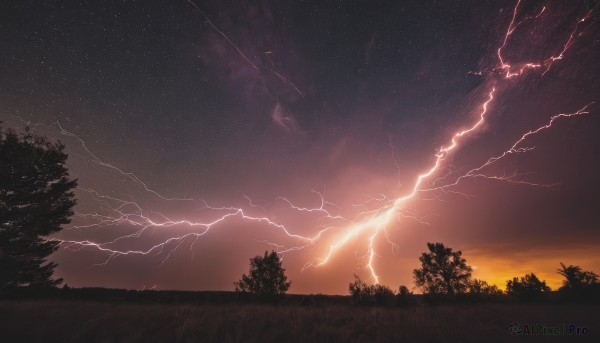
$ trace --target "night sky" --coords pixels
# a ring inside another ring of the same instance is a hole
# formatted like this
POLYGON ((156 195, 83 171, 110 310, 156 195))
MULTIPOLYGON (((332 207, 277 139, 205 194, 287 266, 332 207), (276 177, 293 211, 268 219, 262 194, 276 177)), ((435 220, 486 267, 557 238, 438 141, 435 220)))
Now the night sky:
POLYGON ((71 175, 79 180, 74 221, 53 238, 64 242, 52 257, 59 265, 55 273, 71 286, 205 290, 233 290, 233 284, 248 268, 248 259, 271 248, 281 252, 293 293, 346 293, 353 273, 370 282, 378 281, 395 289, 402 283, 413 287, 412 272, 428 242, 441 242, 462 252, 477 276, 503 288, 507 279, 533 271, 555 289, 560 285, 559 262, 581 265, 584 270, 600 271, 600 137, 600 9, 596 1, 521 1, 514 16, 517 1, 197 1, 158 1, 24 1, 0 5, 0 117, 3 126, 23 130, 27 122, 35 132, 67 145, 71 175), (553 114, 576 114, 555 119, 550 127, 528 136, 518 148, 470 177, 458 178, 511 148, 523 134, 548 124, 553 114), (455 149, 439 158, 440 147, 448 147, 454 134, 475 125, 492 93, 482 124, 460 138, 455 149), (411 194, 419 176, 439 163, 438 168, 421 182, 415 195, 395 206, 394 201, 411 194), (210 227, 201 225, 222 219, 210 227))

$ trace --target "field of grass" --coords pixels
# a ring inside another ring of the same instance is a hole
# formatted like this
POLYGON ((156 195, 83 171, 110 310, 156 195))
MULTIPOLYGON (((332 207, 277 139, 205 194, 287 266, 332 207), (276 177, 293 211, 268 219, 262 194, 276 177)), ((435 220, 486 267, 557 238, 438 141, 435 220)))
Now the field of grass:
POLYGON ((407 308, 391 307, 367 307, 337 304, 320 305, 235 303, 190 305, 182 304, 132 303, 56 300, 2 300, 0 304, 0 342, 268 342, 502 342, 525 341, 530 342, 599 341, 600 311, 599 305, 571 304, 506 304, 441 305, 435 306, 423 304, 407 308), (554 337, 544 336, 511 336, 507 327, 514 322, 552 325, 571 324, 588 327, 589 333, 585 336, 554 337))

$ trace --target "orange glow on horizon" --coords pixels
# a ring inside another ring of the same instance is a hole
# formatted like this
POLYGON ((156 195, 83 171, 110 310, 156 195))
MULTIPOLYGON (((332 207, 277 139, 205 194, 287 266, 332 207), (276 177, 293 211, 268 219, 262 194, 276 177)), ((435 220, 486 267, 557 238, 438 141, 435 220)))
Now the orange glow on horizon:
POLYGON ((481 252, 481 250, 463 252, 468 264, 475 266, 473 273, 473 277, 487 281, 490 284, 495 284, 498 288, 505 290, 507 281, 515 277, 521 277, 526 274, 533 273, 541 280, 545 281, 548 286, 554 291, 558 290, 562 285, 564 278, 556 272, 560 266, 560 262, 570 265, 578 265, 584 270, 589 270, 597 272, 600 270, 600 252, 596 251, 593 246, 589 246, 578 249, 560 249, 537 252, 530 251, 518 252, 509 252, 501 253, 501 247, 498 251, 498 256, 490 256, 481 252))

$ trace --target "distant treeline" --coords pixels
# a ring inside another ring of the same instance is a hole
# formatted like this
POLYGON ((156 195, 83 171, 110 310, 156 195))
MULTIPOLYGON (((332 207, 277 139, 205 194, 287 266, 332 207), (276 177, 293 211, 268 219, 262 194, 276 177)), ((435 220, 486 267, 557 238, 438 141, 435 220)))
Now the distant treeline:
MULTIPOLYGON (((262 295, 225 291, 178 291, 156 290, 136 290, 101 288, 97 287, 91 288, 43 288, 20 287, 0 291, 0 300, 53 300, 92 301, 114 303, 163 303, 167 304, 176 303, 195 304, 199 305, 208 304, 246 303, 250 304, 261 303, 279 305, 320 306, 333 305, 352 305, 357 303, 351 295, 295 294, 262 295)), ((472 303, 488 302, 507 303, 520 302, 520 299, 503 294, 490 297, 477 297, 467 294, 448 296, 440 295, 436 296, 416 294, 412 294, 402 297, 398 295, 383 302, 371 302, 361 303, 361 305, 377 306, 413 306, 422 304, 457 303, 465 304, 472 303)), ((578 295, 568 294, 558 291, 549 292, 548 296, 535 301, 547 303, 580 302, 600 304, 600 287, 596 287, 578 295)))
POLYGON ((72 288, 68 287, 58 288, 43 288, 19 287, 0 291, 0 300, 22 300, 49 299, 66 300, 129 303, 160 303, 213 304, 236 303, 263 303, 308 305, 315 304, 329 305, 338 304, 352 304, 351 296, 314 294, 312 295, 288 294, 266 295, 259 295, 227 291, 181 291, 159 290, 138 290, 116 289, 95 287, 89 288, 72 288))

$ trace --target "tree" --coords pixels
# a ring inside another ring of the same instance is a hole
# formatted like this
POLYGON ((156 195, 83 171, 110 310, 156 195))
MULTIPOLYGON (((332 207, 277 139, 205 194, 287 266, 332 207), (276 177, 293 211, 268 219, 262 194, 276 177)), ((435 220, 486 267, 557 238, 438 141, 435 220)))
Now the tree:
POLYGON ((409 290, 407 286, 403 285, 400 285, 399 288, 398 295, 402 297, 405 297, 413 295, 413 293, 409 290))
POLYGON ((389 303, 393 300, 394 293, 389 287, 380 284, 370 285, 363 281, 356 275, 354 275, 355 281, 349 284, 349 292, 353 298, 356 304, 376 304, 381 305, 389 303))
POLYGON ((566 290, 571 291, 576 290, 580 290, 584 288, 587 288, 597 283, 598 279, 598 275, 591 271, 582 271, 581 268, 582 267, 570 265, 567 267, 560 261, 562 268, 556 270, 559 274, 565 277, 561 290, 566 290))
POLYGON ((61 230, 63 224, 69 224, 75 202, 73 191, 77 184, 76 180, 71 180, 65 164, 68 156, 64 151, 64 146, 59 142, 53 143, 42 137, 31 134, 27 127, 22 135, 10 129, 5 130, 0 126, 0 288, 20 286, 55 286, 61 283, 63 279, 53 279, 52 276, 56 263, 47 261, 48 256, 58 249, 59 242, 45 238, 61 230))
POLYGON ((284 272, 286 271, 282 267, 282 263, 278 255, 275 251, 269 252, 265 251, 264 257, 258 256, 250 259, 250 268, 249 275, 243 274, 241 280, 234 282, 236 292, 249 293, 260 295, 267 295, 284 294, 289 288, 292 282, 288 282, 284 272))
POLYGON ((355 281, 349 284, 349 292, 353 298, 355 303, 361 303, 365 301, 365 300, 372 295, 370 286, 365 282, 360 279, 355 273, 354 276, 355 281))
POLYGON ((494 296, 501 295, 502 291, 495 285, 489 285, 486 281, 477 279, 471 279, 468 284, 468 293, 473 295, 480 296, 494 296))
POLYGON ((402 306, 406 306, 412 304, 414 304, 415 300, 412 293, 407 286, 403 285, 400 285, 399 288, 397 295, 396 293, 397 305, 402 306))
POLYGON ((548 294, 551 290, 546 284, 545 281, 540 281, 534 273, 531 273, 519 278, 515 277, 511 280, 507 280, 506 290, 507 294, 511 295, 524 300, 532 300, 543 296, 548 294))
POLYGON ((371 286, 371 292, 373 296, 375 303, 379 305, 383 305, 388 304, 392 302, 394 298, 394 292, 387 286, 379 284, 376 284, 371 286))
POLYGON ((431 294, 441 294, 454 295, 458 293, 463 293, 467 289, 469 280, 471 276, 472 268, 467 265, 461 251, 454 252, 451 248, 447 248, 441 243, 426 243, 429 249, 429 253, 423 253, 419 259, 421 263, 421 268, 413 271, 415 283, 424 293, 431 294))

